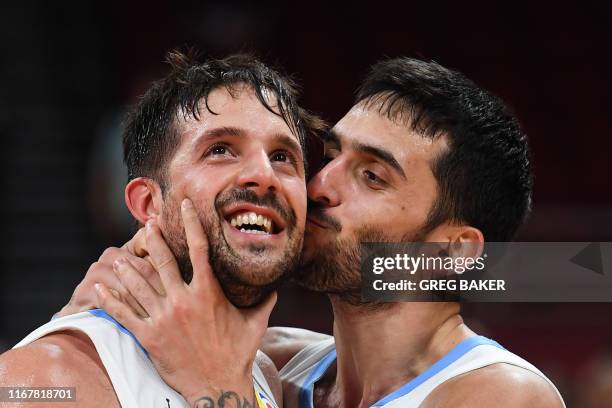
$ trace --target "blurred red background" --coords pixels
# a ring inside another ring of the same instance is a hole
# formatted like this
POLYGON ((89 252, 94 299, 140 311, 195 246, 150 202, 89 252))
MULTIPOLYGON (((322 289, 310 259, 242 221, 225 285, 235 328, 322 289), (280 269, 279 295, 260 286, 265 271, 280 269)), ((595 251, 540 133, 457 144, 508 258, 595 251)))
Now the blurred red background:
MULTIPOLYGON (((193 44, 208 55, 217 56, 240 50, 254 50, 264 61, 282 66, 303 85, 303 105, 333 123, 350 108, 356 87, 369 66, 383 57, 404 55, 433 60, 460 71, 508 102, 517 114, 530 137, 535 163, 534 213, 517 238, 528 241, 612 241, 612 185, 610 181, 612 61, 610 50, 610 5, 600 3, 572 5, 502 2, 408 4, 371 3, 367 6, 272 2, 218 1, 201 2, 83 2, 73 5, 35 1, 3 4, 0 12, 0 130, 4 146, 1 161, 3 236, 0 287, 0 350, 11 346, 30 331, 50 318, 69 298, 73 288, 105 247, 120 244, 130 236, 131 223, 123 207, 122 190, 126 178, 120 161, 119 124, 124 108, 166 71, 162 59, 168 49, 193 44)), ((612 344, 611 304, 478 304, 465 306, 466 319, 477 329, 536 364, 557 381, 570 406, 612 406, 610 387, 612 344)), ((281 294, 271 324, 295 325, 326 332, 331 331, 331 312, 325 298, 288 287, 281 294)))

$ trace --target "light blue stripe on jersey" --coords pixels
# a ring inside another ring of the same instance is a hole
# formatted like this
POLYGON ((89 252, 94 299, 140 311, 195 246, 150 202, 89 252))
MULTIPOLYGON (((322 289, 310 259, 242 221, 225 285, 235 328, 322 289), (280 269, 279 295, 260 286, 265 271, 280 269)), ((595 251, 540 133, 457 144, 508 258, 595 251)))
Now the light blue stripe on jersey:
POLYGON ((464 340, 457 345, 447 354, 428 369, 413 379, 397 390, 375 403, 372 407, 381 407, 388 403, 397 399, 407 394, 426 381, 444 369, 457 360, 469 351, 478 346, 483 345, 491 345, 499 348, 504 349, 500 344, 492 340, 482 336, 475 336, 464 340))
POLYGON ((107 320, 115 324, 119 329, 119 330, 128 335, 135 341, 137 346, 148 356, 148 354, 142 346, 134 335, 127 329, 118 322, 106 312, 102 309, 93 309, 88 312, 93 315, 107 320))
POLYGON ((308 408, 313 407, 313 393, 314 383, 319 380, 332 363, 336 360, 336 350, 331 350, 326 356, 321 359, 310 373, 301 388, 299 398, 299 406, 301 407, 308 408))

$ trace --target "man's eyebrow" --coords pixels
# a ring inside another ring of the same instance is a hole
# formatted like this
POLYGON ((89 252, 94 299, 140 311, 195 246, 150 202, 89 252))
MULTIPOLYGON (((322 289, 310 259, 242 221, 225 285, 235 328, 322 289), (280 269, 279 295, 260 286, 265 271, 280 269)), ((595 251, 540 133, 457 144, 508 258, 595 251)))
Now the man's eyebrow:
MULTIPOLYGON (((386 163, 391 167, 406 181, 406 175, 399 163, 395 158, 392 153, 382 148, 358 142, 352 142, 352 147, 356 152, 373 156, 386 163)), ((332 129, 331 129, 323 135, 321 137, 324 142, 338 146, 340 148, 342 144, 342 135, 332 129)))
POLYGON ((339 134, 331 128, 330 130, 324 133, 320 136, 321 140, 326 143, 330 143, 339 146, 341 145, 341 138, 339 134))
POLYGON ((353 149, 358 152, 364 154, 368 155, 373 156, 384 162, 394 169, 404 180, 406 180, 406 176, 402 168, 399 163, 395 158, 392 153, 382 148, 357 142, 353 142, 353 149))
POLYGON ((225 136, 241 137, 245 136, 246 132, 245 130, 237 127, 226 126, 220 127, 207 130, 202 134, 200 138, 204 140, 209 139, 213 139, 225 136))
POLYGON ((301 146, 298 142, 295 137, 291 137, 284 133, 277 133, 273 135, 273 140, 277 143, 282 145, 288 149, 293 151, 303 157, 303 151, 301 146))
POLYGON ((198 136, 191 147, 192 151, 196 153, 200 151, 201 147, 207 143, 223 137, 233 137, 240 138, 245 136, 246 132, 245 130, 237 127, 224 126, 206 130, 198 136))

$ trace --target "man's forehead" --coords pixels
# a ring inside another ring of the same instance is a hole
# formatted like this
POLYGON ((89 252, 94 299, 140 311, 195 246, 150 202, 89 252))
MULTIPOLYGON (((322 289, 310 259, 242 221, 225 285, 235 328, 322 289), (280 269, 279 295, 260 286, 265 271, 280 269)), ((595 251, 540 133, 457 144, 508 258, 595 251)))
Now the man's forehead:
POLYGON ((393 152, 396 157, 407 159, 411 156, 418 155, 424 155, 429 156, 438 152, 446 145, 446 137, 431 138, 420 134, 403 121, 393 120, 375 106, 360 103, 354 106, 334 127, 332 131, 340 142, 347 147, 356 143, 369 145, 393 152))
MULTIPOLYGON (((215 111, 215 106, 218 110, 228 105, 236 105, 236 103, 256 103, 265 108, 262 102, 258 97, 258 93, 251 84, 243 83, 235 83, 237 84, 221 85, 211 90, 208 95, 208 105, 211 110, 215 111)), ((273 111, 278 114, 280 113, 276 94, 268 88, 263 87, 259 89, 259 94, 273 111)), ((204 98, 200 100, 200 105, 204 102, 204 98)))
MULTIPOLYGON (((224 86, 213 89, 206 98, 201 98, 197 108, 196 117, 181 110, 177 114, 177 123, 186 133, 196 137, 211 129, 218 128, 239 128, 244 129, 253 134, 284 134, 298 141, 298 137, 281 116, 269 111, 258 98, 252 87, 243 84, 239 84, 229 89, 224 86)), ((278 105, 270 103, 270 108, 276 111, 278 105)), ((270 98, 275 98, 273 94, 270 98)))

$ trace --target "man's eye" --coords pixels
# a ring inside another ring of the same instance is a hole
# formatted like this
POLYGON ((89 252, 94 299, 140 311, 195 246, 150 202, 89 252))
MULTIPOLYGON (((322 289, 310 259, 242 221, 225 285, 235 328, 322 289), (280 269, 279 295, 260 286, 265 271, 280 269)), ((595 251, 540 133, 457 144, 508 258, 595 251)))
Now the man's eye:
POLYGON ((229 155, 232 153, 230 149, 227 145, 223 144, 218 144, 211 146, 207 151, 204 156, 224 156, 229 155))
POLYGON ((372 171, 366 170, 365 169, 364 174, 368 181, 373 182, 379 184, 384 184, 384 180, 383 180, 374 173, 372 171))
POLYGON ((292 163, 294 162, 293 157, 290 153, 283 151, 276 151, 278 152, 274 152, 271 156, 271 161, 284 162, 288 162, 292 163))
POLYGON ((211 149, 210 153, 214 155, 223 155, 227 153, 228 151, 227 147, 225 146, 215 146, 211 149))

